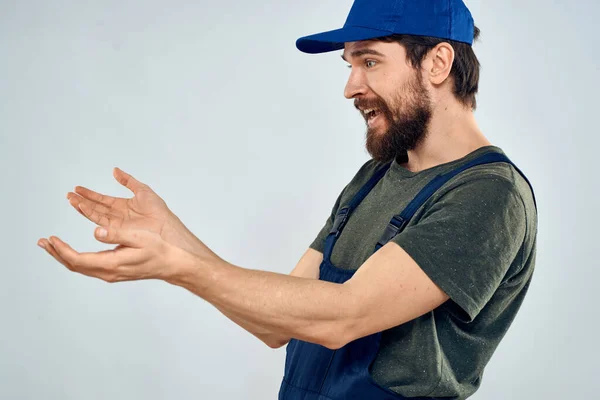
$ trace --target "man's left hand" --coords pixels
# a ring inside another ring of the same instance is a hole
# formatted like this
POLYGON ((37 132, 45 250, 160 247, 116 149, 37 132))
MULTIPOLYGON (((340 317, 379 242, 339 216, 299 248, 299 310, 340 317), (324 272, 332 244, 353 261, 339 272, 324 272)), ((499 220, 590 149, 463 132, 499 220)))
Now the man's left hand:
POLYGON ((66 243, 54 235, 47 239, 41 239, 37 242, 58 261, 72 271, 85 275, 98 278, 110 283, 148 279, 158 279, 168 281, 175 275, 176 268, 190 259, 191 253, 170 244, 161 238, 159 234, 144 229, 131 229, 108 227, 97 227, 94 233, 96 239, 104 243, 117 245, 114 249, 96 252, 79 253, 66 243), (100 236, 101 228, 107 231, 106 236, 100 236))

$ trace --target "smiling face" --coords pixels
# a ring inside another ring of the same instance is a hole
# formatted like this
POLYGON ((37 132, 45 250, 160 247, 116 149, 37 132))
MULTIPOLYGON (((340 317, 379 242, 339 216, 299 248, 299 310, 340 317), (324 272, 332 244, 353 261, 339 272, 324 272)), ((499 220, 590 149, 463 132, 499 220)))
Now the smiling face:
POLYGON ((408 150, 412 150, 426 137, 428 124, 432 115, 432 105, 429 93, 424 85, 420 71, 415 70, 407 61, 405 49, 399 43, 388 43, 377 41, 346 42, 343 58, 349 65, 351 71, 344 94, 347 99, 354 99, 354 104, 364 117, 367 126, 366 139, 366 149, 375 161, 388 162, 408 150))

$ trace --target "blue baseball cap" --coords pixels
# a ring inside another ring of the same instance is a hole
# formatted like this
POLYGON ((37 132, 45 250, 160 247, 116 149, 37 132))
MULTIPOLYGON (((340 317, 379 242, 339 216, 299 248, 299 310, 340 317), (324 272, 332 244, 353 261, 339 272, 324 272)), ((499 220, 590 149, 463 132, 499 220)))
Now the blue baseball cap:
POLYGON ((462 0, 355 0, 343 28, 324 32, 299 38, 296 42, 296 47, 302 52, 314 54, 343 49, 345 42, 361 41, 394 34, 403 34, 434 37, 466 43, 472 46, 474 31, 474 23, 471 13, 462 0))

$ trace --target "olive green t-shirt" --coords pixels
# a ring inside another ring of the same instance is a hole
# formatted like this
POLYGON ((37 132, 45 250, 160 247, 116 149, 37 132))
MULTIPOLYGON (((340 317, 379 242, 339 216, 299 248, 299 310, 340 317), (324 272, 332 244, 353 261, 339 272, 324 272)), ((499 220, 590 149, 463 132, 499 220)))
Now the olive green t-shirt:
MULTIPOLYGON (((512 165, 504 162, 475 166, 455 176, 437 191, 417 212, 403 231, 392 239, 411 256, 422 269, 451 299, 423 316, 383 332, 380 350, 372 366, 371 374, 377 383, 407 397, 443 397, 456 400, 465 399, 480 387, 484 368, 511 324, 526 294, 534 269, 536 250, 537 215, 530 187, 512 165)), ((505 153, 497 146, 484 146, 460 159, 414 173, 403 167, 395 159, 388 171, 350 216, 332 251, 331 262, 338 267, 355 270, 369 258, 392 216, 399 214, 425 185, 438 174, 446 172, 487 152, 505 153)), ((340 194, 326 223, 310 247, 321 252, 337 211, 341 207, 348 204, 352 198, 382 164, 371 159, 364 164, 340 194)))

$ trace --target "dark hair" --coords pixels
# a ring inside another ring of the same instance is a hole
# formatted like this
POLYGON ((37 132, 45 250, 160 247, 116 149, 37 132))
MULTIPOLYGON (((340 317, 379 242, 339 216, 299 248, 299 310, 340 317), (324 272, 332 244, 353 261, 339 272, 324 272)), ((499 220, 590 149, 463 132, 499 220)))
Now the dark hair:
MULTIPOLYGON (((440 43, 445 42, 450 44, 453 48, 455 53, 455 57, 450 74, 453 78, 454 84, 454 93, 457 99, 465 106, 475 110, 477 105, 475 96, 478 90, 480 64, 470 44, 455 41, 425 36, 420 36, 397 34, 392 35, 378 38, 373 40, 387 42, 399 42, 406 50, 408 60, 413 67, 417 69, 421 67, 421 62, 430 50, 440 43)), ((480 34, 480 29, 474 26, 474 41, 477 40, 480 34)))

